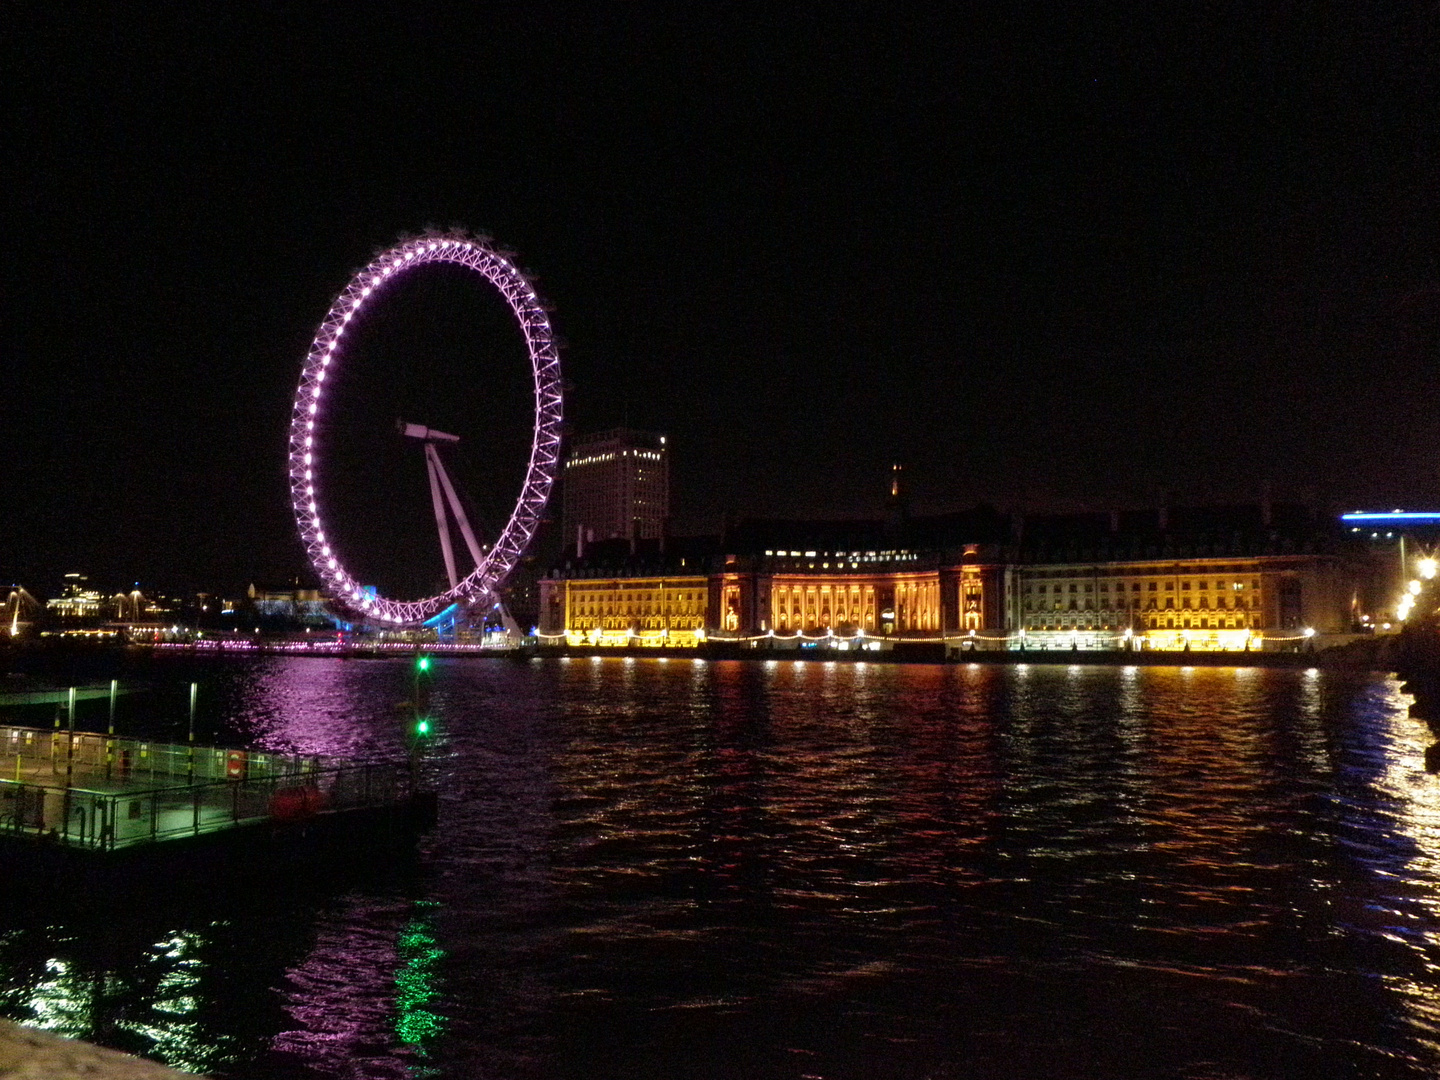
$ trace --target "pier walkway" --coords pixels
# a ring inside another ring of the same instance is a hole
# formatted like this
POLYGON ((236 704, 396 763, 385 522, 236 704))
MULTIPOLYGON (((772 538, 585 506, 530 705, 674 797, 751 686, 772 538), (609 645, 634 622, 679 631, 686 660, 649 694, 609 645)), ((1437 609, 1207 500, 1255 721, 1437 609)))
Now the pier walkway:
POLYGON ((150 742, 95 733, 0 726, 0 837, 29 837, 72 848, 111 851, 264 823, 287 824, 359 810, 406 806, 415 798, 412 768, 403 763, 357 763, 313 756, 287 755, 150 742))

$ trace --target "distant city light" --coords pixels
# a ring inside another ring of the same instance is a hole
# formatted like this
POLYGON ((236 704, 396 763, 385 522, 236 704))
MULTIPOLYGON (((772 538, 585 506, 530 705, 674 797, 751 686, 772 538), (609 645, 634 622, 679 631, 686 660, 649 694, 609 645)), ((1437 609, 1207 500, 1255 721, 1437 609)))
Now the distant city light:
POLYGON ((1396 510, 1391 512, 1354 512, 1341 515, 1341 520, 1346 522, 1383 524, 1384 523, 1440 524, 1440 512, 1408 512, 1396 510))

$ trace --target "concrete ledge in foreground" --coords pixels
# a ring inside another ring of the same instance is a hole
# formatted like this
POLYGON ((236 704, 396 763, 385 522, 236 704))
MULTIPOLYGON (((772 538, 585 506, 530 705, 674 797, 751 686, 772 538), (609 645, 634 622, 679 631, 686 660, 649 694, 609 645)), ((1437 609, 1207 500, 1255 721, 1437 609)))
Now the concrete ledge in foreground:
POLYGON ((182 1073, 135 1057, 5 1021, 0 1019, 0 1080, 176 1080, 196 1074, 182 1073))

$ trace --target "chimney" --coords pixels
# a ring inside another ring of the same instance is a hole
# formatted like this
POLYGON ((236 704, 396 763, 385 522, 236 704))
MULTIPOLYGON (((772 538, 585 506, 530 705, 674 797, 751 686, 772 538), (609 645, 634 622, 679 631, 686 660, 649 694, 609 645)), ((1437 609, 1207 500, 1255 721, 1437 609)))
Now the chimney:
POLYGON ((576 549, 577 559, 582 559, 584 554, 585 538, 585 527, 582 525, 577 525, 576 549))

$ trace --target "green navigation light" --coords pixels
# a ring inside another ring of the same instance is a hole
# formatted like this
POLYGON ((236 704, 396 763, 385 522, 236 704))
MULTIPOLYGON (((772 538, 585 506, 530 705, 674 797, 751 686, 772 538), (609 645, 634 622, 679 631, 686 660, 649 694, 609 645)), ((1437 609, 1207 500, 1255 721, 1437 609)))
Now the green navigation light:
POLYGON ((430 720, 421 718, 416 724, 416 731, 419 736, 427 736, 430 732, 430 720))
POLYGON ((428 672, 430 665, 430 658, 427 656, 422 656, 418 659, 417 666, 419 671, 424 672, 428 672))

